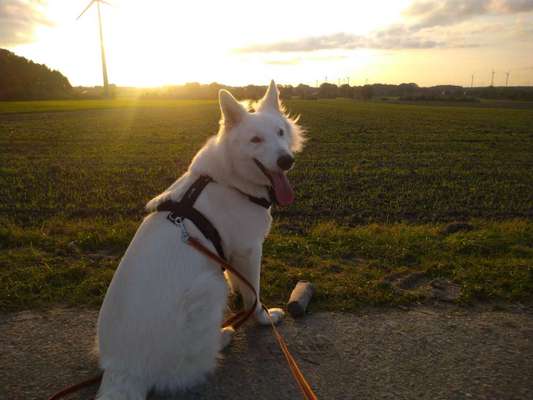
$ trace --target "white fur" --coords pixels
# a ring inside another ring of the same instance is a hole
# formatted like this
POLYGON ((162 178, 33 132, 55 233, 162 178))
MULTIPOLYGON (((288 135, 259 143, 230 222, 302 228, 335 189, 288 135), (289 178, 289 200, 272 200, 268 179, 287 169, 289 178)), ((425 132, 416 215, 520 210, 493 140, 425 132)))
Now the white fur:
MULTIPOLYGON (((180 231, 166 219, 166 213, 152 213, 144 219, 123 257, 106 294, 98 319, 98 343, 100 362, 104 375, 97 399, 102 400, 143 400, 150 390, 171 391, 188 388, 204 380, 205 376, 214 369, 219 350, 229 344, 234 332, 232 328, 220 329, 227 300, 228 288, 220 267, 180 240, 180 231)), ((169 198, 178 200, 187 188, 202 174, 210 175, 216 182, 207 185, 194 206, 207 217, 220 233, 224 250, 231 264, 251 282, 259 295, 262 244, 271 226, 271 216, 269 211, 250 202, 240 191, 256 196, 266 197, 268 181, 254 163, 252 158, 257 158, 269 169, 277 171, 276 159, 282 154, 300 150, 303 142, 302 132, 294 120, 285 115, 280 103, 277 89, 273 81, 255 113, 249 113, 226 91, 220 91, 220 103, 222 114, 221 126, 218 135, 210 139, 194 158, 188 171, 164 192, 149 202, 146 209, 153 212, 159 203, 169 198), (259 144, 250 142, 251 137, 259 135, 265 140, 259 144), (286 133, 282 138, 277 134, 282 128, 286 133)), ((246 307, 250 307, 254 299, 252 293, 230 273, 228 277, 232 287, 241 292, 246 307)), ((184 221, 188 232, 214 251, 213 246, 190 221, 184 221)), ((268 317, 259 303, 255 312, 255 319, 262 324, 270 323, 268 317)), ((283 318, 283 310, 272 309, 268 311, 275 323, 283 318)))

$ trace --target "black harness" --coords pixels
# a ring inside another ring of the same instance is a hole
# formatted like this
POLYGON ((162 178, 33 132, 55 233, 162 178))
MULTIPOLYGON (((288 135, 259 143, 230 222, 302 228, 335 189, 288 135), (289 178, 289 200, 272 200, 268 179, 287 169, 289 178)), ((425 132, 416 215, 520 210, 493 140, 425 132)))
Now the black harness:
MULTIPOLYGON (((214 182, 212 178, 203 174, 193 183, 185 193, 180 201, 167 200, 157 206, 157 212, 170 211, 166 218, 176 225, 183 219, 187 219, 191 221, 214 246, 218 254, 222 259, 226 260, 223 249, 220 235, 218 231, 214 226, 204 215, 194 208, 194 204, 198 197, 204 189, 210 182, 214 182)), ((250 201, 258 205, 267 209, 271 207, 274 199, 271 188, 269 191, 269 200, 252 196, 241 192, 243 195, 247 196, 250 201)))

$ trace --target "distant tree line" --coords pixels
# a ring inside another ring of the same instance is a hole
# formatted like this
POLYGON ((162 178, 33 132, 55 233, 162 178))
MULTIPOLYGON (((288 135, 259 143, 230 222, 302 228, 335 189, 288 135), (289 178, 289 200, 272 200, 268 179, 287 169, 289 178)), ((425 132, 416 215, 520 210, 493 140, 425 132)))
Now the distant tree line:
MULTIPOLYGON (((318 87, 313 87, 305 84, 280 86, 281 98, 321 99, 346 98, 362 100, 380 99, 385 100, 393 99, 407 101, 479 101, 479 99, 489 99, 533 101, 533 87, 487 87, 465 88, 460 86, 444 85, 429 87, 420 87, 415 83, 403 83, 398 85, 386 84, 375 84, 359 86, 337 85, 325 82, 318 87)), ((0 100, 21 100, 71 98, 97 98, 103 95, 102 87, 82 87, 72 88, 67 78, 59 72, 50 69, 44 65, 35 63, 23 57, 17 56, 8 50, 0 49, 0 100)), ((141 96, 149 98, 206 99, 216 99, 221 88, 230 89, 237 98, 257 100, 265 93, 266 86, 251 85, 239 87, 226 86, 218 83, 202 84, 193 82, 183 85, 162 87, 151 89, 142 89, 111 86, 113 96, 141 96)))
MULTIPOLYGON (((295 86, 285 85, 279 86, 281 98, 322 99, 347 98, 361 100, 379 99, 383 100, 394 99, 404 101, 479 101, 479 99, 500 99, 528 101, 533 101, 533 87, 493 87, 467 88, 451 85, 442 85, 430 87, 420 87, 415 83, 403 83, 398 85, 388 84, 375 84, 359 86, 352 86, 345 84, 338 86, 331 83, 322 83, 318 88, 303 84, 295 86)), ((215 83, 208 84, 188 83, 180 86, 168 86, 163 88, 147 89, 143 91, 143 96, 150 98, 206 99, 216 99, 220 89, 224 88, 230 90, 237 98, 257 100, 265 93, 266 86, 251 85, 240 87, 233 87, 215 83)))
POLYGON ((0 49, 0 100, 22 100, 47 99, 68 98, 72 96, 72 88, 67 78, 59 72, 50 69, 44 65, 35 63, 23 57, 20 57, 9 51, 4 49, 0 49))
MULTIPOLYGON (((230 90, 238 99, 244 99, 259 100, 264 94, 267 86, 250 85, 238 87, 223 85, 218 83, 202 84, 194 82, 182 85, 168 86, 143 90, 142 95, 148 98, 166 98, 189 99, 216 99, 220 89, 225 89, 230 90)), ((303 84, 295 86, 289 85, 279 85, 281 99, 297 98, 306 99, 331 98, 343 97, 361 99, 370 99, 373 97, 372 86, 359 87, 346 85, 338 86, 324 82, 319 88, 303 84)))
POLYGON ((264 94, 266 86, 251 85, 239 87, 235 87, 224 85, 218 83, 202 84, 194 82, 182 85, 168 86, 154 88, 144 89, 142 93, 143 97, 154 98, 158 97, 163 98, 190 99, 217 99, 219 90, 224 88, 230 90, 237 98, 244 99, 259 100, 264 94))

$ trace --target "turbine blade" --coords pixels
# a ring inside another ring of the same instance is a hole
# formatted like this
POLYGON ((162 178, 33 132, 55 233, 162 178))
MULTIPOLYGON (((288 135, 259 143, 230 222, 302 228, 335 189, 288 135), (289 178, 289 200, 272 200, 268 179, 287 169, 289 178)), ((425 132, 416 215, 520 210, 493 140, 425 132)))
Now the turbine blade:
POLYGON ((112 6, 112 4, 106 1, 102 0, 95 0, 98 1, 101 3, 103 3, 109 6, 112 6))
POLYGON ((91 0, 90 2, 82 12, 76 19, 77 20, 88 10, 95 1, 98 1, 96 0, 91 0))

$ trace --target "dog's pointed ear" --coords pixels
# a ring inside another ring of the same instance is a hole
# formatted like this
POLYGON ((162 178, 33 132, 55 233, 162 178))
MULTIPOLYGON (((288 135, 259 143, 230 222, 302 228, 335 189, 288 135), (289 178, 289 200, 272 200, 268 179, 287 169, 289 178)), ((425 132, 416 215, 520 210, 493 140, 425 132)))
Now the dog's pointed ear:
POLYGON ((221 110, 222 116, 222 123, 227 126, 233 126, 237 124, 242 121, 244 117, 247 113, 246 109, 236 100, 230 92, 222 88, 219 92, 219 102, 221 110))
POLYGON ((258 111, 271 111, 280 112, 281 108, 280 109, 279 92, 275 83, 274 80, 272 80, 264 96, 260 102, 258 109, 258 111))

